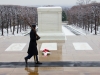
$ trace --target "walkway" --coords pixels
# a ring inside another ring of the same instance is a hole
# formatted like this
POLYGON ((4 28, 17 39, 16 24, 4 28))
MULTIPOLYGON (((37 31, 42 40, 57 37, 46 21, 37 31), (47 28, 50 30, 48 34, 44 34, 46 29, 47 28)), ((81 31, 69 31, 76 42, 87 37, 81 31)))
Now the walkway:
POLYGON ((24 58, 27 54, 27 52, 29 41, 29 36, 11 36, 7 37, 0 37, 0 75, 62 75, 60 74, 67 75, 100 75, 100 40, 100 36, 66 36, 66 41, 64 40, 40 40, 38 41, 39 55, 39 60, 44 63, 41 65, 36 65, 34 64, 34 60, 33 58, 29 60, 29 63, 27 69, 24 65, 24 58), (48 47, 51 51, 51 55, 46 57, 44 57, 41 53, 40 49, 42 49, 44 44, 48 44, 46 46, 47 49, 48 47))

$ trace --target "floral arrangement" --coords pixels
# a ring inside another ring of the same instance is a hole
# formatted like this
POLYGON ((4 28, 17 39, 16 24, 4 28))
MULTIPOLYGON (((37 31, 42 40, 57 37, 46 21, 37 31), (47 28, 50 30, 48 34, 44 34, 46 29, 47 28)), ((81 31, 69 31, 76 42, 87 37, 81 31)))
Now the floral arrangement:
POLYGON ((50 55, 50 51, 48 49, 44 49, 42 52, 42 56, 43 55, 45 56, 50 55))

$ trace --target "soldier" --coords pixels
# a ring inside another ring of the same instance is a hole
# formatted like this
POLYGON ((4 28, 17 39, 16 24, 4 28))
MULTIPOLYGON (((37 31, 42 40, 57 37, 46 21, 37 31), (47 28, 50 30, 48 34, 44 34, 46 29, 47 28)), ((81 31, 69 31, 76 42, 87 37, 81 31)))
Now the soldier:
MULTIPOLYGON (((31 28, 30 35, 30 41, 28 51, 27 52, 28 54, 29 55, 24 58, 25 60, 26 65, 27 67, 27 63, 28 59, 30 59, 33 55, 34 57, 35 64, 42 64, 42 63, 38 61, 38 56, 37 43, 36 41, 40 39, 41 38, 36 36, 36 31, 33 31, 31 28)), ((35 29, 34 30, 36 29, 36 25, 35 24, 31 26, 35 29)))

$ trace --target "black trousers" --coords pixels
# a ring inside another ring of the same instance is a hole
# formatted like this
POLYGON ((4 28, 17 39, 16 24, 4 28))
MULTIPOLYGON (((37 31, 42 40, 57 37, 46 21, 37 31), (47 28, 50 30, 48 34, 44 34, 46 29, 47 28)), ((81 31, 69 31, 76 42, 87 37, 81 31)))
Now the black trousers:
POLYGON ((29 55, 24 58, 29 59, 33 56, 34 56, 35 63, 36 62, 38 62, 38 56, 37 55, 33 55, 27 54, 29 55))

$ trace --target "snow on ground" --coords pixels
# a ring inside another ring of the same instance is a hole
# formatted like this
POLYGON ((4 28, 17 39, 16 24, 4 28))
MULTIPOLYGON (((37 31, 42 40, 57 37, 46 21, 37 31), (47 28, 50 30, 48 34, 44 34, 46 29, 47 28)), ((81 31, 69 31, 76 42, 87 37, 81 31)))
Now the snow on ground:
POLYGON ((63 33, 67 36, 68 35, 76 35, 73 33, 65 27, 63 26, 62 25, 62 29, 63 33))
MULTIPOLYGON (((91 34, 91 31, 86 30, 81 28, 74 25, 66 25, 75 31, 80 33, 80 35, 95 35, 95 31, 94 28, 91 34)), ((97 35, 100 35, 100 27, 98 27, 97 35)))
MULTIPOLYGON (((94 31, 95 32, 94 30, 91 34, 90 30, 89 32, 84 30, 84 29, 77 27, 73 25, 67 25, 63 23, 62 27, 62 31, 66 36, 70 36, 81 35, 94 35, 94 31)), ((7 34, 7 30, 5 28, 4 31, 4 36, 19 36, 24 36, 28 34, 30 32, 31 28, 30 27, 25 31, 22 30, 21 32, 19 31, 17 35, 17 27, 15 27, 15 30, 14 35, 12 33, 12 31, 11 33, 9 28, 9 34, 7 34)), ((100 35, 100 26, 99 29, 97 32, 98 34, 96 35, 100 35)), ((1 32, 0 30, 0 34, 1 36, 1 32)), ((38 28, 38 27, 37 26, 37 28, 38 28)))
MULTIPOLYGON (((25 31, 21 30, 21 33, 19 29, 18 34, 17 33, 17 27, 15 25, 15 28, 14 35, 11 33, 14 33, 10 31, 10 27, 8 30, 8 35, 7 33, 7 29, 3 29, 4 31, 4 36, 19 36, 23 36, 29 33, 31 29, 30 27, 25 31)), ((2 34, 0 30, 0 36, 2 34)), ((12 29, 13 31, 13 28, 12 29)))
MULTIPOLYGON (((7 30, 5 28, 4 31, 4 36, 18 36, 22 36, 27 35, 30 31, 31 30, 30 27, 25 31, 22 30, 21 32, 19 31, 17 35, 17 27, 15 27, 15 30, 14 35, 12 33, 12 31, 11 33, 9 28, 8 31, 9 29, 9 34, 7 34, 7 30)), ((62 25, 62 30, 65 35, 76 35, 73 33, 69 30, 63 26, 62 25)), ((1 31, 0 33, 1 35, 1 31)))

